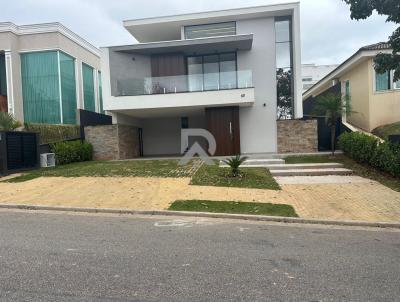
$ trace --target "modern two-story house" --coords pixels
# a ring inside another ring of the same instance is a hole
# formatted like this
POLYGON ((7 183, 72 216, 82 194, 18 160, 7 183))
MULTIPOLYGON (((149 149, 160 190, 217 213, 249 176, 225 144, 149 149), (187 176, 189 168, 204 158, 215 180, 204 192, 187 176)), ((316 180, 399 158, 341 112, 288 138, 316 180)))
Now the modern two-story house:
POLYGON ((134 153, 148 156, 181 154, 181 130, 187 128, 205 128, 214 135, 217 143, 217 155, 225 155, 259 153, 274 153, 278 151, 278 116, 288 120, 302 117, 302 90, 299 15, 299 3, 294 3, 264 6, 124 21, 123 25, 139 43, 101 48, 104 108, 113 117, 113 124, 134 127, 138 134, 134 153))
POLYGON ((10 22, 0 22, 0 111, 9 112, 22 122, 53 124, 77 124, 77 109, 84 109, 97 112, 102 112, 101 80, 100 67, 100 57, 99 50, 91 44, 61 24, 57 23, 34 24, 21 26, 10 22))

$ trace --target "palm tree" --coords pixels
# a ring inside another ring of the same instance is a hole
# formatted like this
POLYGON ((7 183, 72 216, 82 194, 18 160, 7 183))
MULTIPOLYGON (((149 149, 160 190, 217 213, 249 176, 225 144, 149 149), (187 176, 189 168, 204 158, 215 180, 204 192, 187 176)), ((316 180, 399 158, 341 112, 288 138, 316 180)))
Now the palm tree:
POLYGON ((14 130, 22 126, 22 124, 14 118, 12 114, 5 112, 0 112, 0 130, 5 131, 9 131, 14 130))
POLYGON ((343 96, 339 93, 328 93, 328 94, 317 97, 316 102, 313 109, 313 116, 324 117, 327 125, 330 129, 331 135, 331 145, 332 155, 333 157, 335 152, 336 134, 336 130, 339 118, 340 118, 346 114, 351 114, 352 112, 350 105, 350 96, 343 96))

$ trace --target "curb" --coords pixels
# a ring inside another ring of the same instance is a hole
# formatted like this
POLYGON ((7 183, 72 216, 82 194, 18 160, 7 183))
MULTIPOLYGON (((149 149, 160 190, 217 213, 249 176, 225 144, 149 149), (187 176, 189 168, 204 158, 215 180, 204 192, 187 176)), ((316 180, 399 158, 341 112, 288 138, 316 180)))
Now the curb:
POLYGON ((197 212, 171 211, 163 210, 134 210, 112 209, 81 208, 69 207, 44 206, 26 205, 16 205, 0 204, 0 209, 12 209, 36 211, 52 211, 67 212, 90 213, 119 214, 137 215, 164 216, 198 217, 207 218, 233 219, 238 220, 274 222, 301 224, 314 224, 338 226, 370 227, 381 228, 393 228, 400 229, 400 223, 380 222, 353 221, 349 220, 330 220, 312 219, 288 217, 267 216, 253 215, 232 214, 197 212))

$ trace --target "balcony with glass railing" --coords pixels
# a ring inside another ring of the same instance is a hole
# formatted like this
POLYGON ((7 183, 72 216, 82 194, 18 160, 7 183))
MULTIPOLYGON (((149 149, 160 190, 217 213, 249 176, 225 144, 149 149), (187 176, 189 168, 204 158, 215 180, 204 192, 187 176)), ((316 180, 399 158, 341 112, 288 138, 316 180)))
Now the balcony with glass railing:
POLYGON ((116 88, 117 96, 131 96, 150 95, 165 94, 184 93, 228 90, 253 88, 252 70, 240 70, 242 71, 223 72, 185 75, 160 77, 128 78, 116 81, 116 88))

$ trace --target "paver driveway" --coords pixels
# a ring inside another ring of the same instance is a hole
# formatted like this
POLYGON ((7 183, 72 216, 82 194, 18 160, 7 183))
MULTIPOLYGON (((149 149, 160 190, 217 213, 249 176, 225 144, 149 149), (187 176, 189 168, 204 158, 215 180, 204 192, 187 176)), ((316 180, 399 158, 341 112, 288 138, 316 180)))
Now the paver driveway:
POLYGON ((0 204, 22 204, 104 208, 133 209, 141 210, 146 209, 167 209, 172 202, 181 199, 226 200, 254 202, 266 202, 290 204, 294 207, 299 216, 306 218, 335 219, 392 222, 400 222, 400 194, 374 181, 334 184, 289 184, 281 185, 282 191, 252 189, 193 186, 189 185, 190 178, 152 178, 130 177, 85 177, 73 178, 51 177, 43 177, 20 183, 0 183, 0 204))

